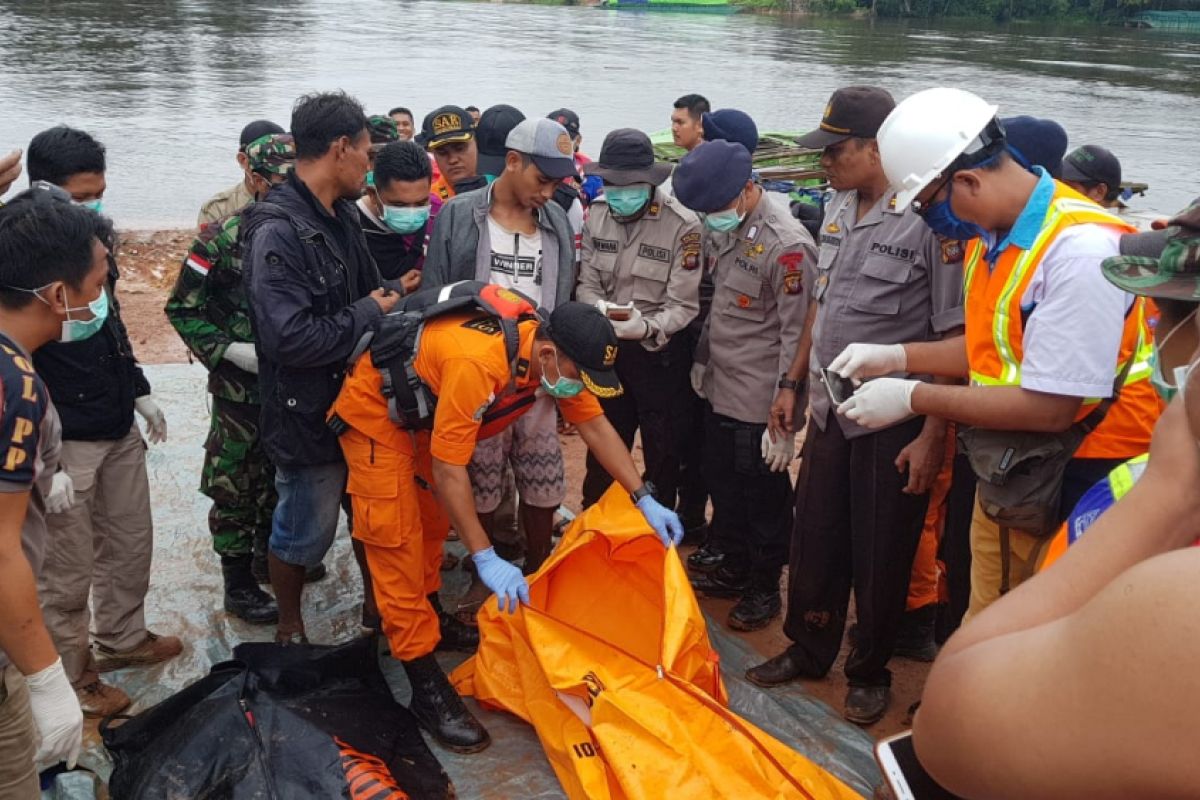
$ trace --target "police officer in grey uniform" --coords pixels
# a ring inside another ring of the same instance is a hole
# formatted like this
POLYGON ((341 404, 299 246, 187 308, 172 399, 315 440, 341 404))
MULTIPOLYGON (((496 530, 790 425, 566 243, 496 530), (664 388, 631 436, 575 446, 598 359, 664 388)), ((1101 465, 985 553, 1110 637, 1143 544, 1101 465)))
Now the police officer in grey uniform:
POLYGON ((732 629, 747 631, 763 628, 782 611, 779 584, 791 527, 792 486, 787 470, 794 453, 794 433, 772 437, 767 430, 768 415, 781 378, 793 362, 803 334, 808 303, 804 291, 804 267, 816 258, 815 242, 782 201, 775 199, 752 180, 751 153, 740 143, 720 140, 706 142, 683 158, 673 177, 675 195, 683 204, 703 214, 714 262, 712 307, 697 349, 691 382, 698 393, 707 400, 705 439, 706 480, 714 507, 712 530, 726 555, 718 569, 697 579, 697 588, 714 595, 740 597, 727 620, 732 629))
MULTIPOLYGON (((587 165, 585 171, 604 180, 604 194, 592 206, 582 234, 582 260, 576 298, 595 305, 609 317, 620 341, 616 369, 625 391, 620 397, 600 399, 606 415, 627 445, 632 447, 635 433, 641 429, 646 481, 654 485, 659 501, 673 508, 679 480, 678 444, 684 429, 676 407, 687 390, 690 361, 686 340, 679 334, 698 313, 701 257, 700 221, 694 213, 657 188, 671 175, 671 165, 655 162, 651 141, 645 133, 632 129, 616 129, 606 137, 598 160, 587 165)), ((589 452, 583 490, 584 507, 597 501, 613 480, 589 452)))
POLYGON ((823 148, 822 163, 837 194, 827 203, 818 264, 807 272, 816 304, 811 354, 794 362, 788 376, 809 375, 811 413, 797 485, 785 632, 793 643, 785 652, 746 672, 750 681, 770 687, 798 678, 824 678, 841 647, 850 590, 854 588, 858 633, 844 669, 850 684, 844 711, 847 720, 867 726, 882 717, 890 701, 888 664, 905 606, 910 573, 928 503, 928 490, 944 460, 945 421, 917 416, 885 430, 867 431, 833 412, 837 404, 820 373, 850 342, 892 343, 935 340, 963 326, 961 272, 946 266, 962 259, 960 242, 941 242, 912 209, 898 207, 882 170, 874 136, 895 103, 889 93, 874 87, 852 86, 835 91, 819 128, 797 141, 804 146, 823 148))

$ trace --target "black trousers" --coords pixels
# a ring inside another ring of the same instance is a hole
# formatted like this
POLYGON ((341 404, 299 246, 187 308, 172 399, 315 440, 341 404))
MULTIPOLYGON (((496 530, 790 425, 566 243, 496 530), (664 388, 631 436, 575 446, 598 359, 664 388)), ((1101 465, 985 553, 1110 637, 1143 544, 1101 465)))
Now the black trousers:
MULTIPOLYGON (((616 370, 624 391, 620 396, 600 401, 606 416, 627 446, 632 449, 635 435, 640 428, 645 469, 644 478, 656 486, 656 499, 669 509, 674 507, 679 478, 678 442, 682 440, 686 417, 677 412, 682 397, 692 394, 689 384, 690 359, 684 342, 674 339, 661 351, 650 353, 638 341, 620 341, 616 370)), ((595 503, 611 485, 612 478, 589 451, 582 493, 583 508, 595 503)))
POLYGON ((792 526, 792 485, 788 472, 772 473, 761 456, 761 439, 767 425, 744 422, 717 414, 708 406, 705 418, 705 473, 714 509, 712 531, 721 543, 725 558, 724 565, 736 573, 750 577, 751 591, 777 592, 783 565, 786 561, 789 537, 792 526))
POLYGON ((904 613, 911 571, 928 504, 928 494, 915 496, 903 493, 908 474, 899 472, 894 463, 900 451, 922 433, 923 417, 848 441, 831 414, 824 432, 810 420, 796 492, 795 521, 792 534, 787 616, 783 630, 793 642, 791 649, 809 673, 824 675, 832 667, 842 644, 850 591, 854 591, 858 629, 857 644, 846 661, 845 672, 851 686, 889 686, 892 678, 886 666, 892 654, 897 629, 904 613))
MULTIPOLYGON (((679 461, 679 481, 677 509, 685 524, 697 524, 705 518, 709 495, 705 475, 704 461, 706 420, 706 402, 691 390, 689 378, 689 387, 679 399, 676 412, 687 416, 681 421, 684 434, 677 450, 679 461)), ((702 326, 690 325, 678 334, 686 344, 689 369, 694 362, 694 354, 702 326)))

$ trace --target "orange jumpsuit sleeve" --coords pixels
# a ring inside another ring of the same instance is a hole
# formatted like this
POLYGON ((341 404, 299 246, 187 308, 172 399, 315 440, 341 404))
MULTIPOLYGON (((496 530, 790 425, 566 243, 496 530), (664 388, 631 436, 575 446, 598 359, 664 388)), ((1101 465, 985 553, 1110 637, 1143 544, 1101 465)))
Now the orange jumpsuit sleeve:
POLYGON ((572 425, 577 425, 602 415, 603 411, 597 398, 586 390, 574 397, 562 399, 557 402, 565 420, 572 425))
POLYGON ((468 464, 473 453, 483 413, 496 397, 496 381, 485 365, 469 358, 452 358, 442 364, 441 379, 430 447, 432 456, 446 463, 463 466, 468 464))

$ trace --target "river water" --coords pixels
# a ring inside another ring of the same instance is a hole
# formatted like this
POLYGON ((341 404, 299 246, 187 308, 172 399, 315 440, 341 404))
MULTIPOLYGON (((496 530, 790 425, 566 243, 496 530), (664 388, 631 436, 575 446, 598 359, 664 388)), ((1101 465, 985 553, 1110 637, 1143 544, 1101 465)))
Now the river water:
POLYGON ((1070 134, 1072 144, 1101 143, 1121 157, 1127 178, 1150 183, 1151 192, 1135 206, 1168 213, 1200 193, 1196 131, 1200 118, 1200 37, 1092 26, 941 24, 809 19, 791 22, 745 14, 727 16, 418 0, 295 0, 289 3, 217 0, 28 0, 0 3, 0 151, 25 145, 36 131, 61 122, 88 129, 108 146, 109 156, 107 210, 122 227, 188 226, 204 198, 237 181, 236 138, 243 123, 263 116, 287 125, 292 101, 303 92, 341 87, 358 97, 372 114, 405 104, 421 115, 440 104, 514 104, 531 116, 566 105, 581 114, 585 151, 595 155, 607 130, 628 125, 651 131, 666 128, 673 99, 686 92, 702 92, 718 107, 737 107, 753 114, 761 129, 804 130, 817 124, 831 90, 851 82, 880 84, 899 97, 936 84, 969 88, 1001 106, 1002 115, 1024 113, 1056 118, 1070 134))

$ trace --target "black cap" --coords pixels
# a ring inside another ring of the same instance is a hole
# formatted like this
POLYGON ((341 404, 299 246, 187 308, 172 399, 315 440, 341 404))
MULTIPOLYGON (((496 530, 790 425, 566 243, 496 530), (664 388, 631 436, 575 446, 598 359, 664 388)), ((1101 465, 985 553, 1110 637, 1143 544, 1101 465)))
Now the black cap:
POLYGON ((611 398, 622 394, 623 390, 614 368, 618 350, 618 340, 611 323, 606 316, 591 304, 571 301, 560 304, 550 313, 548 334, 560 351, 573 361, 578 369, 585 388, 600 398, 611 398))
POLYGON ((1105 183, 1111 192, 1116 192, 1121 185, 1122 171, 1119 160, 1108 149, 1095 145, 1084 145, 1067 154, 1063 162, 1062 173, 1063 180, 1084 184, 1105 183))
POLYGON ((655 186, 662 184, 671 174, 672 166, 664 162, 656 162, 652 142, 645 132, 630 128, 613 130, 606 136, 598 159, 583 166, 585 174, 598 176, 606 183, 617 186, 625 186, 640 183, 648 183, 655 186))
POLYGON ((580 135, 580 120, 577 114, 571 110, 566 108, 562 108, 552 112, 546 117, 557 122, 564 127, 573 139, 580 135))
POLYGON ((519 123, 525 119, 525 115, 513 106, 500 104, 490 107, 483 112, 475 130, 478 154, 477 171, 480 175, 499 176, 503 171, 507 149, 505 144, 509 132, 519 123))
POLYGON ((282 134, 286 132, 280 125, 268 120, 256 120, 246 125, 242 130, 239 139, 239 147, 243 149, 252 142, 264 136, 282 134))
POLYGON ((672 185, 675 196, 684 206, 699 213, 711 213, 727 208, 744 188, 752 173, 752 162, 750 154, 742 144, 725 140, 706 141, 686 155, 676 167, 672 180, 672 185))
POLYGON ((470 114, 462 107, 447 105, 438 108, 426 115, 422 123, 422 130, 418 137, 419 143, 430 149, 435 149, 442 144, 469 141, 474 136, 474 121, 470 114))
POLYGON ((804 135, 795 140, 796 144, 811 149, 822 149, 853 137, 875 139, 879 129, 896 104, 891 94, 881 88, 870 86, 847 86, 835 91, 827 105, 819 128, 804 135))

